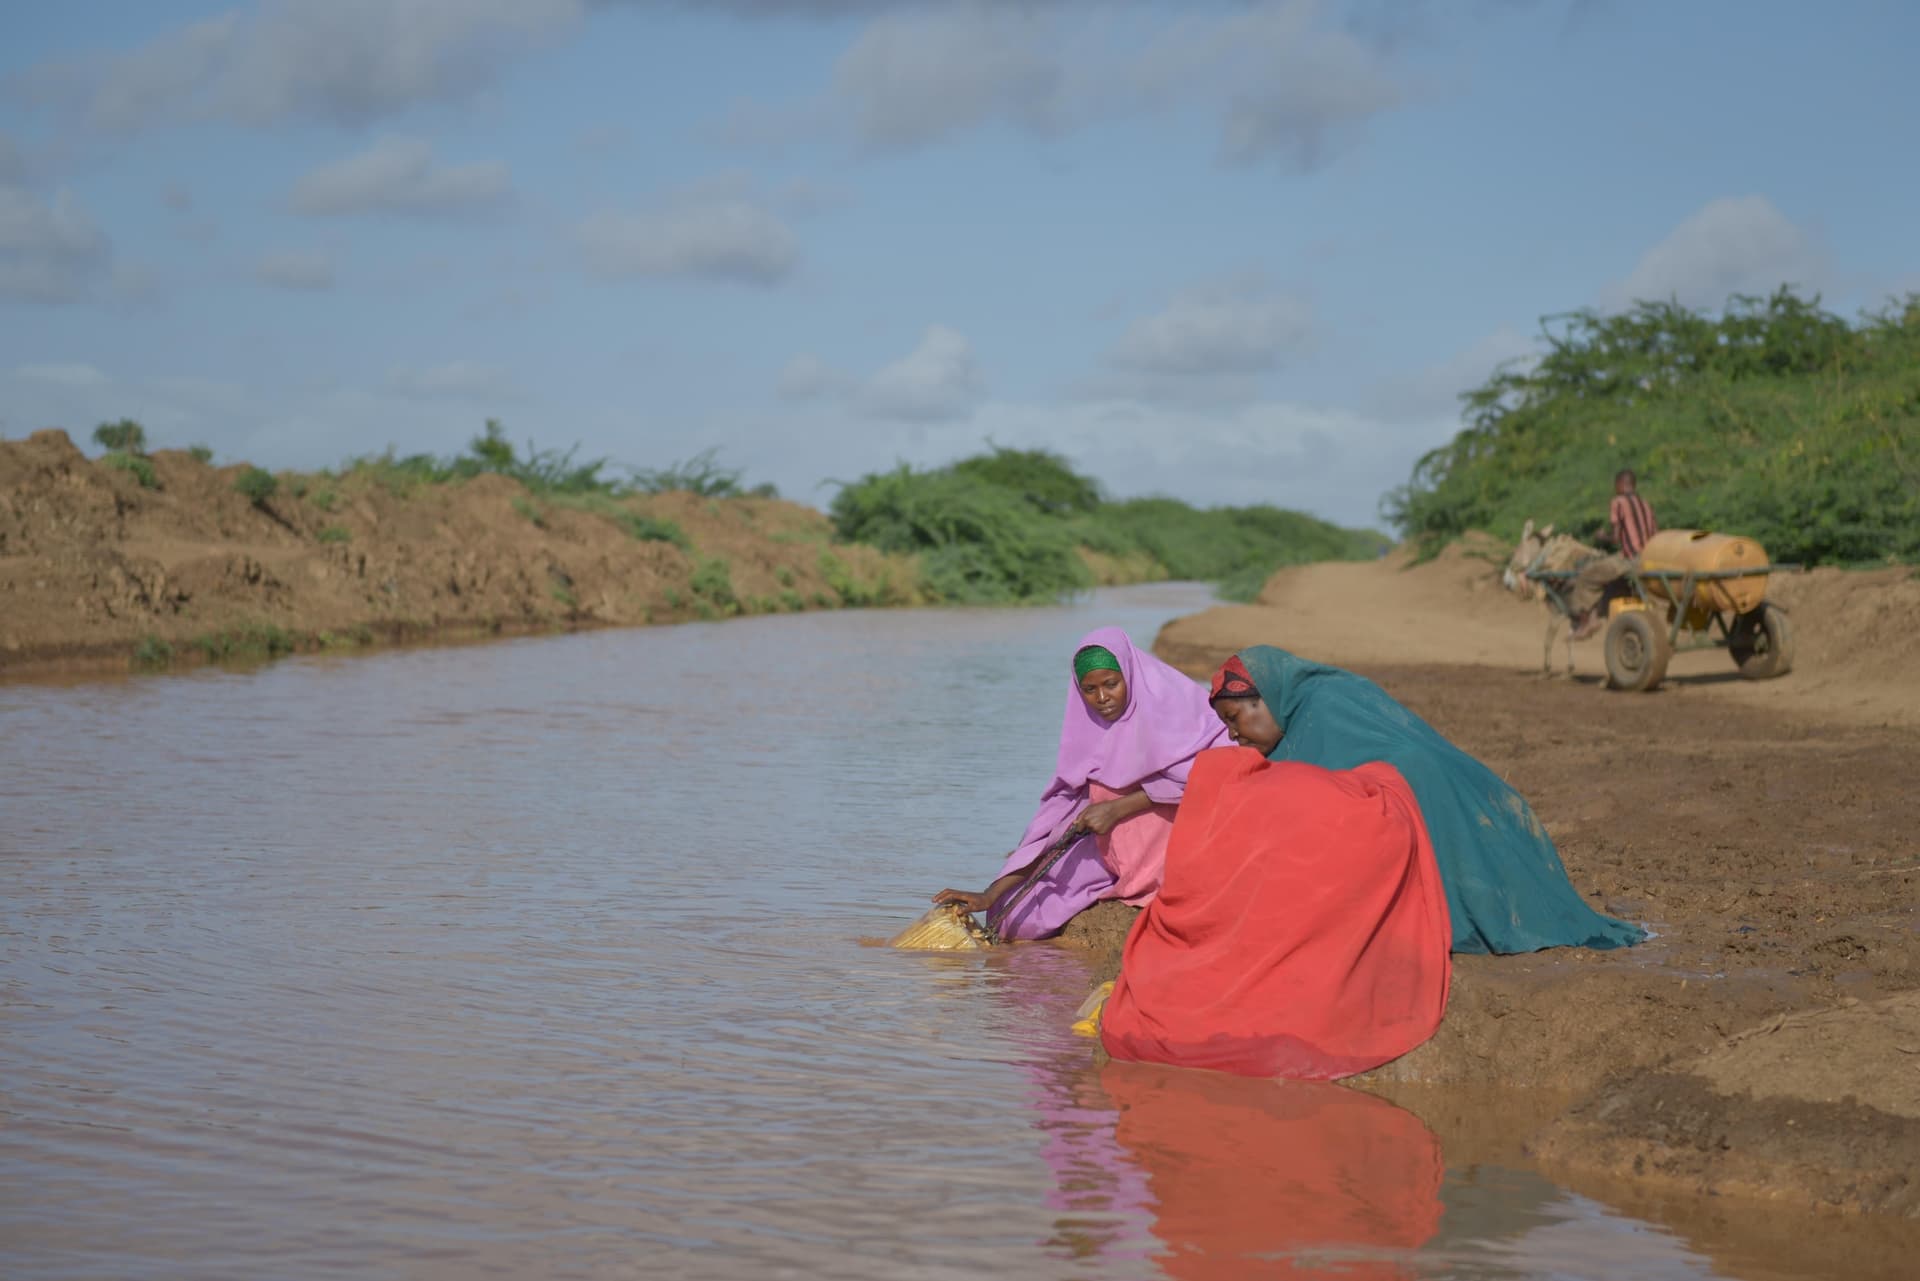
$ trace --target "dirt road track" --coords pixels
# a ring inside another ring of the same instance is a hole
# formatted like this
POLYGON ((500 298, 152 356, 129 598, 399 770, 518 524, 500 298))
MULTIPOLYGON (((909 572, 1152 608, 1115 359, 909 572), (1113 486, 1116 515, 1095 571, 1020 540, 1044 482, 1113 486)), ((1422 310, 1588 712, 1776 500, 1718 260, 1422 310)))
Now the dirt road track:
MULTIPOLYGON (((1270 579, 1256 604, 1218 607, 1168 624, 1155 645, 1162 656, 1200 666, 1255 640, 1355 669, 1381 665, 1479 665, 1520 673, 1541 672, 1545 607, 1517 599, 1500 587, 1497 564, 1505 555, 1489 541, 1476 540, 1416 567, 1404 553, 1366 564, 1326 563, 1284 570, 1270 579)), ((1827 569, 1775 577, 1769 584, 1769 598, 1790 612, 1798 656, 1792 675, 1770 683, 1742 680, 1724 650, 1675 656, 1667 683, 1646 698, 1694 702, 1704 697, 1773 712, 1799 714, 1827 722, 1920 728, 1920 570, 1896 567, 1859 573, 1827 569)), ((1575 645, 1575 676, 1599 683, 1606 675, 1599 637, 1575 645)), ((1565 676, 1564 631, 1552 654, 1553 671, 1565 676)))

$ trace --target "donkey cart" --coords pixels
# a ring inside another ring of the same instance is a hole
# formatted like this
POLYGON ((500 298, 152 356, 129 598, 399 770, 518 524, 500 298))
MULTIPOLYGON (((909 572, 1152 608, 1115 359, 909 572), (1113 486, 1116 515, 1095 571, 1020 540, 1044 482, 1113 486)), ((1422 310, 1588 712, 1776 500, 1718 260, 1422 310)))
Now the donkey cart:
MULTIPOLYGON (((1662 681, 1673 653, 1715 648, 1728 650, 1742 677, 1758 680, 1783 676, 1791 670, 1794 652, 1793 635, 1786 612, 1764 598, 1770 573, 1800 569, 1798 565, 1765 563, 1765 556, 1752 541, 1693 531, 1667 531, 1651 539, 1637 564, 1610 588, 1603 603, 1611 619, 1604 637, 1604 656, 1611 688, 1637 692, 1654 690, 1662 681)), ((1568 598, 1577 571, 1528 569, 1525 576, 1540 585, 1553 609, 1571 615, 1568 598)))

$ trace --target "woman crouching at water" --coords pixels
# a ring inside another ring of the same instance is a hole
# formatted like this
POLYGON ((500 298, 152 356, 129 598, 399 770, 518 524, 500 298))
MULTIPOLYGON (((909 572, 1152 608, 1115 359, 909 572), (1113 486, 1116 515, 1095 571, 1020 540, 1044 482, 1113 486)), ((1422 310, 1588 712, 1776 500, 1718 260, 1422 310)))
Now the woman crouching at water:
POLYGON ((1476 759, 1457 747, 1373 682, 1341 669, 1305 660, 1275 647, 1262 645, 1241 650, 1216 674, 1210 697, 1237 744, 1254 747, 1270 760, 1300 762, 1343 771, 1371 762, 1391 763, 1412 788, 1433 846, 1452 923, 1452 951, 1460 953, 1518 953, 1565 945, 1607 949, 1639 943, 1644 933, 1638 926, 1600 914, 1587 904, 1571 884, 1555 846, 1522 796, 1476 759))
POLYGON ((1227 743, 1227 731, 1210 709, 1206 690, 1160 660, 1137 649, 1121 628, 1103 628, 1086 635, 1075 649, 1055 772, 1017 848, 1007 858, 997 879, 980 894, 946 888, 933 901, 958 903, 970 911, 987 913, 1003 939, 1039 939, 1057 933, 1074 915, 1102 899, 1118 899, 1137 906, 1149 903, 1160 888, 1168 836, 1196 754, 1227 743), (994 908, 1020 888, 1054 843, 1074 832, 1084 834, 1023 893, 1004 919, 993 918, 994 908))

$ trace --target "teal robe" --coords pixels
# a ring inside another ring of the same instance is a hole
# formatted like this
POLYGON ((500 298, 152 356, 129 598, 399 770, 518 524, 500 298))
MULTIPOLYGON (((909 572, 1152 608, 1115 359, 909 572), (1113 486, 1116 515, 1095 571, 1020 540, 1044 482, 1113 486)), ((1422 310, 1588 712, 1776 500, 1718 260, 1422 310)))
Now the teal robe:
POLYGON ((1387 761, 1399 770, 1417 796, 1435 853, 1452 921, 1453 950, 1458 953, 1522 953, 1560 945, 1604 949, 1633 945, 1645 936, 1641 927, 1597 913, 1573 888, 1554 845, 1523 798, 1485 766, 1455 746, 1370 680, 1337 668, 1310 662, 1272 646, 1253 646, 1238 654, 1284 734, 1270 758, 1344 770, 1372 761, 1387 761))

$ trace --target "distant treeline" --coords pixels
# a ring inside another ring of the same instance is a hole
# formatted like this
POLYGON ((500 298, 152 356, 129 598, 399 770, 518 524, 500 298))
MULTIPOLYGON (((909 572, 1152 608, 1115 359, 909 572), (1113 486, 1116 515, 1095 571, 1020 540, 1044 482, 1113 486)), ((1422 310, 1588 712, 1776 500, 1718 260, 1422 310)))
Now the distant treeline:
POLYGON ((1850 564, 1920 559, 1920 293, 1851 323, 1786 287, 1768 297, 1738 296, 1716 315, 1666 303, 1642 303, 1616 315, 1584 310, 1546 322, 1547 354, 1530 368, 1503 370, 1464 397, 1466 429, 1420 460, 1408 484, 1387 495, 1382 512, 1403 533, 1430 548, 1474 528, 1516 537, 1525 519, 1554 520, 1582 534, 1603 523, 1614 471, 1631 466, 1664 527, 1716 529, 1754 537, 1779 561, 1850 564))
POLYGON ((991 452, 929 470, 899 466, 843 486, 829 507, 839 536, 890 551, 919 553, 926 587, 940 599, 963 603, 1005 603, 1046 600, 1093 585, 1096 576, 1081 548, 1122 568, 1127 579, 1170 578, 1215 581, 1224 596, 1250 600, 1273 570, 1286 565, 1333 559, 1363 559, 1375 556, 1388 540, 1377 532, 1348 530, 1304 514, 1267 506, 1199 508, 1169 497, 1109 500, 1095 481, 1074 471, 1066 460, 1051 452, 994 447, 991 452))

